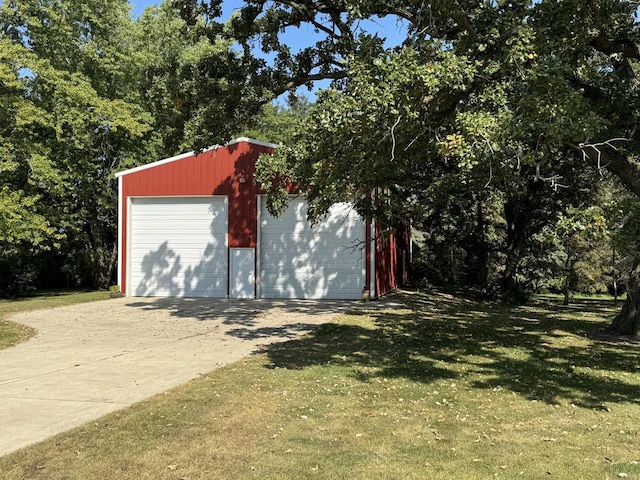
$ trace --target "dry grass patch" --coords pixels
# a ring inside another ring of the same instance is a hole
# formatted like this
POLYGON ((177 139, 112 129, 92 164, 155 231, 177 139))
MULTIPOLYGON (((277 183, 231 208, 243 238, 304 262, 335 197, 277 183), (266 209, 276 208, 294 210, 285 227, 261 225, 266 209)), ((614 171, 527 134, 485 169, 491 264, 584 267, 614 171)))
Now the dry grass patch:
POLYGON ((35 330, 32 328, 0 318, 0 350, 6 348, 10 347, 23 342, 35 335, 35 330))
POLYGON ((401 296, 408 308, 383 311, 374 310, 341 315, 308 336, 271 347, 267 352, 203 376, 181 387, 43 443, 0 459, 0 478, 85 479, 235 479, 242 478, 283 479, 319 478, 324 479, 439 479, 536 478, 589 479, 640 478, 640 428, 640 381, 637 345, 589 340, 614 312, 610 304, 583 301, 566 309, 554 300, 539 299, 531 306, 515 308, 479 303, 450 296, 414 293, 401 296))
POLYGON ((51 308, 61 306, 107 299, 109 296, 109 292, 97 292, 48 291, 39 293, 34 296, 14 299, 0 299, 0 349, 7 348, 27 340, 36 334, 35 329, 7 320, 12 314, 34 310, 51 308))

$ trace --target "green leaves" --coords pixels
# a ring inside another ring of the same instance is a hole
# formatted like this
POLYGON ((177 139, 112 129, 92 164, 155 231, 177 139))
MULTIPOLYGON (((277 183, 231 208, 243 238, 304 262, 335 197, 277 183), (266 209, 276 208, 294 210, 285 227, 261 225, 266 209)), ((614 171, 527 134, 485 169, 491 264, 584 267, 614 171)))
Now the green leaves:
POLYGON ((63 263, 74 263, 92 285, 107 286, 114 263, 116 201, 114 173, 133 158, 144 158, 143 149, 151 128, 151 118, 140 105, 137 81, 140 76, 133 44, 129 41, 132 25, 126 0, 80 3, 73 0, 55 0, 43 2, 16 0, 0 7, 0 22, 5 33, 0 35, 0 104, 3 108, 3 117, 0 121, 0 189, 3 195, 0 210, 0 268, 10 273, 0 283, 0 291, 14 291, 12 275, 18 288, 27 288, 21 271, 28 271, 32 283, 43 263, 57 276, 63 263), (40 260, 45 251, 50 251, 48 263, 40 260))
MULTIPOLYGON (((355 202, 361 214, 369 218, 373 216, 393 223, 399 220, 402 199, 411 197, 409 178, 416 178, 415 188, 422 188, 417 179, 424 173, 420 165, 427 160, 425 149, 426 132, 440 130, 441 111, 444 101, 433 101, 444 91, 449 93, 451 102, 456 103, 452 97, 465 91, 473 80, 474 66, 449 52, 442 51, 438 44, 425 43, 422 49, 404 48, 387 52, 382 56, 364 59, 353 55, 348 62, 350 81, 343 93, 332 88, 321 92, 291 142, 295 147, 280 149, 272 159, 262 162, 258 170, 268 188, 272 188, 267 172, 285 173, 298 184, 311 203, 310 215, 321 216, 334 202, 348 200, 355 202), (374 204, 363 200, 373 189, 378 189, 380 201, 374 204), (386 192, 387 200, 382 201, 382 192, 386 192)), ((271 189, 269 193, 278 196, 277 189, 271 189)), ((435 151, 436 145, 431 145, 428 149, 435 151)))
MULTIPOLYGON (((16 246, 25 243, 31 245, 33 252, 39 248, 52 248, 52 244, 47 242, 55 230, 49 223, 43 214, 38 212, 37 205, 39 197, 33 195, 29 196, 23 191, 10 190, 7 186, 2 186, 0 190, 0 244, 3 244, 3 249, 8 249, 9 252, 16 252, 16 246)), ((3 255, 7 255, 8 251, 4 250, 3 255)))

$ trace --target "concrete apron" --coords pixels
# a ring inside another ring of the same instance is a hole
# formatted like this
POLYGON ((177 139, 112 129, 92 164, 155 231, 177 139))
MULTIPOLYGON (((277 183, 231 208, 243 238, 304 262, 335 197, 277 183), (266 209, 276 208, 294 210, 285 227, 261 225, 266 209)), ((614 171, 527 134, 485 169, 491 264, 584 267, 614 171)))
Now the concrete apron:
POLYGON ((169 389, 216 368, 230 363, 259 350, 261 345, 287 340, 309 331, 317 324, 329 321, 334 313, 363 305, 357 301, 332 301, 192 299, 140 299, 122 298, 15 315, 11 320, 37 328, 38 335, 26 343, 0 351, 0 455, 4 455, 169 389))

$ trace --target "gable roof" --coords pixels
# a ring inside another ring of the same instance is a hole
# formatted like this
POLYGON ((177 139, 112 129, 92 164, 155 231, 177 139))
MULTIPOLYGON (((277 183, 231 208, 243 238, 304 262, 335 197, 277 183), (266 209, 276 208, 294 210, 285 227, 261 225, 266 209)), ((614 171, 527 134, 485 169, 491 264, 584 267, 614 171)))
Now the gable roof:
POLYGON ((181 154, 171 157, 133 168, 116 173, 114 177, 119 178, 123 176, 141 171, 194 156, 194 155, 240 143, 249 143, 255 145, 276 149, 279 145, 245 137, 240 137, 222 145, 215 145, 198 152, 193 151, 181 154))

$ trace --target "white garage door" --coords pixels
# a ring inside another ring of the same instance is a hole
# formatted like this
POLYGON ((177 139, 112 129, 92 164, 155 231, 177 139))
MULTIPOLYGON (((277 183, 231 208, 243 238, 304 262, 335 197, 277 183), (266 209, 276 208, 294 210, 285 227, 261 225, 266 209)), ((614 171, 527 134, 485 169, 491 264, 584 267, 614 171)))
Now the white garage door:
POLYGON ((136 198, 131 200, 129 251, 129 295, 136 296, 215 297, 227 297, 227 197, 192 198, 186 197, 167 197, 162 198, 136 198))
POLYGON ((365 224, 349 204, 335 204, 325 219, 313 227, 306 220, 307 208, 306 201, 301 197, 293 199, 285 213, 280 218, 274 218, 267 212, 265 200, 262 196, 260 207, 260 296, 264 298, 308 298, 359 299, 365 282, 365 263, 364 244, 365 224))

